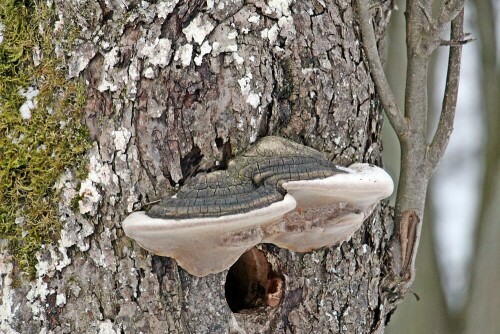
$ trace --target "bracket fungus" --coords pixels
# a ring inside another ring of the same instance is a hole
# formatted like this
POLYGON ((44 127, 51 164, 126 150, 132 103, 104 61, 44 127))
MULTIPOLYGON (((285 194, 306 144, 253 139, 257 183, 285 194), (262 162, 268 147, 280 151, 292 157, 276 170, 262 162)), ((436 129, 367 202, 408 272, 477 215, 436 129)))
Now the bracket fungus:
POLYGON ((306 252, 326 246, 336 245, 349 239, 371 213, 379 201, 389 196, 393 190, 393 181, 383 169, 366 163, 356 163, 347 168, 336 166, 316 150, 278 137, 269 136, 262 139, 229 162, 227 169, 204 174, 199 174, 187 181, 175 196, 164 199, 147 211, 133 212, 122 223, 126 235, 135 240, 144 248, 158 255, 171 257, 177 260, 178 264, 192 275, 203 276, 227 269, 246 251, 259 243, 272 243, 280 247, 299 252, 306 252))

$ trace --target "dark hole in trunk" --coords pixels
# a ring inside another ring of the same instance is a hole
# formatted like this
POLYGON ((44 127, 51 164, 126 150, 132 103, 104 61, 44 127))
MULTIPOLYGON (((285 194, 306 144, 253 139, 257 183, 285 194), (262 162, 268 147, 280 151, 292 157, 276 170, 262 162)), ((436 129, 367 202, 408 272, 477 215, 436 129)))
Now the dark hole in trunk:
POLYGON ((258 308, 264 306, 269 306, 276 307, 280 301, 284 290, 283 277, 273 270, 264 253, 260 250, 254 247, 243 254, 231 267, 228 272, 225 285, 225 297, 232 312, 238 313, 244 310, 249 310, 258 308))

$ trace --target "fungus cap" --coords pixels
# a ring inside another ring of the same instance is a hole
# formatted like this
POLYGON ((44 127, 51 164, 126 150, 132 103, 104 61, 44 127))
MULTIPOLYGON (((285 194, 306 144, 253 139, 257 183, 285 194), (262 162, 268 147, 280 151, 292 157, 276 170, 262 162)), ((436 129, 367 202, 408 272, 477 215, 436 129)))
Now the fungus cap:
POLYGON ((193 275, 203 276, 227 269, 246 251, 259 243, 273 243, 280 247, 299 252, 311 251, 326 246, 336 245, 350 238, 372 212, 380 200, 389 196, 393 190, 393 181, 383 169, 370 164, 356 163, 347 168, 336 166, 316 150, 289 141, 283 138, 270 136, 262 139, 229 162, 227 170, 198 175, 188 180, 176 196, 163 200, 147 212, 142 211, 130 214, 123 222, 123 228, 127 236, 134 239, 144 248, 158 255, 171 257, 177 260, 180 266, 193 275))
POLYGON ((382 169, 373 165, 361 163, 357 163, 344 170, 348 173, 334 175, 327 178, 284 182, 283 186, 288 194, 292 195, 297 202, 297 208, 292 212, 286 214, 273 233, 268 236, 265 241, 296 252, 306 252, 321 248, 325 246, 337 245, 349 239, 360 227, 372 212, 378 202, 391 194, 393 190, 393 182, 389 175, 382 169))
POLYGON ((282 201, 273 203, 271 205, 244 213, 215 217, 206 217, 178 219, 150 218, 145 211, 134 212, 123 221, 122 225, 126 235, 138 242, 141 247, 157 255, 173 257, 183 269, 196 276, 203 276, 222 271, 228 268, 246 251, 262 241, 264 234, 261 228, 284 218, 284 214, 294 210, 296 203, 292 196, 286 195, 282 201))

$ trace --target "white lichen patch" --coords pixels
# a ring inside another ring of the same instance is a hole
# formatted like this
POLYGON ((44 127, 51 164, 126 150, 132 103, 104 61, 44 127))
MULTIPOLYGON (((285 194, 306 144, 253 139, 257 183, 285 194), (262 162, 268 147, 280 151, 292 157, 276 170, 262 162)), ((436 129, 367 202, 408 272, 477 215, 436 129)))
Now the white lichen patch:
POLYGON ((256 108, 259 106, 260 102, 260 92, 259 94, 251 92, 248 96, 246 102, 250 104, 252 107, 256 108))
MULTIPOLYGON (((113 171, 108 163, 102 163, 95 145, 90 155, 89 162, 89 171, 87 179, 82 182, 78 193, 81 198, 79 202, 80 214, 90 213, 91 215, 95 215, 98 204, 102 197, 98 188, 100 186, 109 190, 118 186, 118 176, 113 171)), ((130 138, 130 133, 126 130, 121 129, 114 134, 114 143, 117 150, 117 158, 121 158, 124 155, 120 149, 126 149, 126 144, 130 138)))
POLYGON ((55 269, 58 271, 62 271, 62 269, 66 267, 70 264, 71 264, 71 259, 67 254, 67 248, 62 246, 60 246, 58 247, 59 255, 58 260, 55 269))
POLYGON ((158 17, 164 19, 166 19, 169 14, 172 13, 173 10, 179 1, 180 0, 174 0, 170 1, 163 1, 157 4, 156 11, 158 17))
POLYGON ((245 76, 242 78, 238 80, 242 94, 247 95, 250 93, 250 82, 253 77, 251 73, 249 72, 247 72, 245 76))
POLYGON ((195 57, 194 60, 195 64, 198 66, 200 66, 203 60, 203 57, 207 54, 209 54, 212 50, 212 45, 211 47, 209 41, 205 41, 201 46, 200 50, 200 54, 195 57))
POLYGON ((236 63, 236 64, 240 65, 244 63, 244 58, 240 56, 237 52, 234 52, 233 54, 233 58, 236 63))
POLYGON ((234 52, 238 51, 237 39, 236 39, 238 32, 232 27, 230 28, 224 25, 219 25, 212 34, 212 38, 214 41, 212 45, 212 56, 215 57, 221 53, 228 52, 234 52))
POLYGON ((252 116, 250 120, 250 125, 252 128, 252 130, 250 134, 250 143, 252 143, 256 141, 257 137, 257 131, 255 131, 255 130, 257 126, 257 120, 252 116))
POLYGON ((85 238, 95 232, 93 225, 88 222, 83 220, 81 221, 82 225, 81 226, 75 223, 74 220, 69 220, 63 225, 63 229, 61 231, 61 238, 59 242, 60 247, 64 248, 68 248, 74 245, 76 245, 81 252, 87 251, 90 246, 89 242, 85 238))
POLYGON ((280 30, 279 32, 280 36, 286 39, 287 41, 295 39, 296 33, 296 32, 292 16, 282 16, 278 21, 278 26, 280 30))
POLYGON ((76 48, 72 53, 71 51, 71 57, 69 61, 68 68, 68 74, 69 78, 72 78, 78 76, 80 72, 84 70, 88 65, 91 59, 95 56, 96 52, 96 46, 92 43, 86 43, 76 48))
POLYGON ((268 15, 274 15, 279 18, 283 16, 289 16, 291 15, 290 6, 293 1, 294 0, 269 0, 264 8, 264 13, 268 15))
POLYGON ((245 130, 244 129, 245 122, 243 118, 240 118, 237 124, 237 128, 241 131, 245 130))
MULTIPOLYGON (((36 266, 36 279, 30 283, 30 289, 27 294, 26 297, 30 305, 34 320, 45 322, 46 320, 46 314, 43 312, 48 295, 54 294, 58 291, 49 287, 46 282, 48 277, 53 277, 57 271, 61 271, 63 268, 68 266, 71 262, 66 252, 68 250, 64 247, 47 246, 45 244, 36 254, 38 262, 36 266)), ((58 293, 56 296, 56 306, 63 306, 66 302, 66 297, 64 293, 58 293)))
POLYGON ((219 42, 213 42, 212 47, 212 54, 213 56, 217 56, 220 52, 219 51, 220 46, 221 46, 219 42))
POLYGON ((279 29, 277 24, 275 24, 268 30, 267 34, 267 38, 268 38, 271 45, 275 44, 279 34, 279 29))
POLYGON ((8 257, 7 252, 2 251, 0 254, 0 287, 1 291, 0 293, 1 297, 0 302, 0 332, 5 333, 17 333, 10 325, 10 323, 13 319, 12 315, 15 311, 14 300, 13 301, 14 292, 12 288, 12 279, 13 269, 12 260, 8 257))
POLYGON ((185 35, 188 42, 192 42, 193 41, 200 45, 202 44, 206 36, 216 27, 212 23, 210 19, 201 14, 200 14, 195 17, 187 27, 182 30, 185 35))
POLYGON ((269 15, 273 15, 278 18, 278 22, 274 24, 269 28, 261 29, 261 38, 269 40, 270 45, 275 45, 279 35, 285 39, 294 38, 296 34, 295 28, 293 24, 293 19, 290 12, 289 5, 292 1, 270 1, 265 9, 265 13, 269 15))
MULTIPOLYGON (((72 201, 77 194, 76 188, 77 186, 77 182, 72 172, 68 170, 60 178, 55 187, 61 191, 60 201, 59 205, 60 219, 62 226, 59 242, 59 252, 61 253, 62 257, 57 265, 56 269, 60 270, 70 263, 70 260, 67 256, 66 249, 75 245, 76 245, 80 251, 86 251, 89 247, 89 243, 85 238, 94 232, 94 226, 85 219, 77 220, 76 214, 72 211, 72 201)), ((93 178, 98 178, 97 173, 93 178)))
POLYGON ((31 111, 35 109, 37 105, 37 101, 36 97, 38 96, 39 92, 39 90, 38 90, 33 87, 28 87, 28 89, 27 90, 21 89, 17 92, 22 96, 27 99, 26 100, 22 105, 19 110, 22 118, 26 120, 30 119, 31 117, 31 111))
POLYGON ((44 277, 38 276, 36 280, 30 283, 30 289, 27 294, 26 298, 30 304, 31 309, 33 318, 33 320, 40 321, 44 321, 45 315, 43 311, 44 309, 43 304, 45 303, 47 295, 54 290, 49 290, 46 282, 44 282, 44 277))
POLYGON ((320 70, 317 68, 302 68, 301 71, 303 75, 308 75, 314 73, 316 73, 320 70))
POLYGON ((139 58, 146 59, 148 60, 147 65, 159 66, 163 68, 167 65, 171 55, 172 49, 172 42, 167 38, 155 38, 154 40, 150 40, 147 38, 142 38, 138 43, 139 54, 139 58))
POLYGON ((253 115, 250 121, 251 130, 250 135, 250 142, 252 143, 256 141, 258 135, 258 131, 262 122, 264 113, 261 107, 258 107, 258 113, 257 120, 253 115))
POLYGON ((278 25, 280 29, 294 29, 293 24, 293 18, 290 16, 282 16, 278 21, 278 25))
POLYGON ((112 131, 111 135, 114 141, 114 144, 117 151, 121 152, 125 152, 127 148, 127 145, 131 137, 131 134, 129 130, 124 127, 122 127, 118 130, 112 131))
POLYGON ((260 16, 256 14, 255 15, 251 15, 247 20, 248 22, 256 24, 260 21, 260 16))
POLYGON ((270 29, 268 28, 263 29, 260 34, 262 39, 268 39, 271 45, 275 43, 277 39, 278 35, 278 27, 275 23, 270 29))
POLYGON ((105 321, 100 323, 99 327, 99 331, 98 334, 117 334, 118 332, 113 329, 113 323, 109 320, 105 320, 105 321))
POLYGON ((130 79, 129 96, 133 94, 134 97, 137 92, 137 85, 134 83, 139 80, 140 76, 139 62, 137 58, 135 57, 134 57, 131 62, 128 68, 128 75, 130 79))
POLYGON ((101 82, 98 87, 98 90, 101 92, 108 90, 112 92, 116 91, 119 87, 113 82, 112 78, 108 80, 107 75, 107 70, 112 70, 114 66, 118 63, 119 59, 118 52, 119 54, 119 48, 115 47, 105 54, 104 58, 103 71, 104 69, 103 76, 101 82))
POLYGON ((83 181, 80 188, 79 193, 81 198, 78 202, 79 206, 79 210, 81 214, 91 213, 95 213, 97 204, 101 200, 101 196, 98 190, 94 184, 91 180, 87 179, 87 180, 83 181))
POLYGON ((84 239, 78 235, 81 228, 76 223, 74 217, 75 215, 71 208, 72 201, 77 194, 75 177, 71 171, 67 170, 59 179, 56 183, 54 187, 60 191, 60 197, 59 210, 61 215, 60 219, 62 226, 59 242, 59 246, 62 248, 67 248, 76 244, 78 240, 84 239))
POLYGON ((227 36, 227 37, 229 40, 234 39, 236 39, 237 35, 238 37, 238 33, 235 29, 234 31, 229 32, 227 36))
POLYGON ((183 67, 188 67, 191 61, 193 50, 193 45, 191 44, 187 44, 182 46, 176 51, 174 58, 175 62, 176 61, 180 60, 183 67))
POLYGON ((108 164, 102 164, 95 155, 92 155, 89 162, 90 168, 89 167, 88 179, 94 183, 99 184, 103 186, 109 186, 112 179, 112 170, 108 164))
POLYGON ((66 304, 66 295, 62 293, 60 293, 56 295, 56 305, 60 307, 66 304))
POLYGON ((251 92, 251 87, 250 83, 253 77, 251 73, 247 72, 245 76, 242 78, 238 80, 242 94, 247 97, 246 102, 250 104, 252 107, 256 108, 259 106, 260 102, 260 93, 256 93, 252 91, 251 92))
POLYGON ((237 44, 233 44, 231 45, 227 45, 226 50, 227 51, 231 52, 235 52, 238 51, 238 46, 237 44))
POLYGON ((130 188, 129 193, 126 199, 127 207, 127 212, 133 212, 134 210, 134 205, 139 202, 139 195, 132 189, 134 188, 130 188))
POLYGON ((144 77, 145 77, 149 79, 154 79, 155 77, 155 73, 152 67, 147 67, 144 71, 144 77))

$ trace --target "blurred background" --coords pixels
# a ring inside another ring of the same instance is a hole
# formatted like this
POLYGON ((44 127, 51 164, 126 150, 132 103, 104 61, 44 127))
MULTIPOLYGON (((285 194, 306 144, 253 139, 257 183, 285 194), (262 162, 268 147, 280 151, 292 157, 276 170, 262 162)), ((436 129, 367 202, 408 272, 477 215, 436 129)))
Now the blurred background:
MULTIPOLYGON (((464 31, 471 34, 475 41, 463 46, 461 78, 454 130, 447 151, 431 183, 426 205, 426 210, 418 255, 416 280, 411 289, 392 317, 386 332, 390 334, 475 333, 500 333, 500 114, 500 0, 474 0, 466 2, 464 31)), ((386 71, 398 101, 403 107, 405 79, 406 55, 404 14, 405 8, 404 1, 395 1, 399 9, 393 12, 387 38, 386 71)), ((429 91, 430 95, 429 138, 433 135, 439 115, 444 89, 449 47, 441 47, 436 54, 429 69, 429 91)), ((383 132, 384 147, 383 156, 385 167, 396 180, 399 173, 399 143, 387 119, 383 132)))

